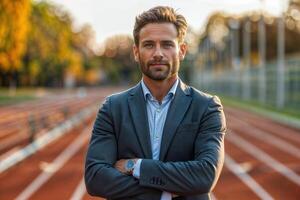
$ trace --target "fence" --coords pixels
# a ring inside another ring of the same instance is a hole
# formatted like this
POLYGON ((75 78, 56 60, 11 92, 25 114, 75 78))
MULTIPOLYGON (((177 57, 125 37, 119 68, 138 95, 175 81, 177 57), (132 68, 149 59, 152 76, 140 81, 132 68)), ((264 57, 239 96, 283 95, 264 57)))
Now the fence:
POLYGON ((279 108, 277 109, 291 110, 300 113, 300 58, 291 58, 284 61, 284 70, 281 76, 278 71, 277 62, 267 63, 265 68, 258 67, 242 68, 244 67, 221 71, 207 70, 201 71, 195 67, 192 78, 191 79, 194 85, 195 85, 202 90, 221 95, 232 97, 241 100, 255 102, 259 103, 265 106, 279 108))

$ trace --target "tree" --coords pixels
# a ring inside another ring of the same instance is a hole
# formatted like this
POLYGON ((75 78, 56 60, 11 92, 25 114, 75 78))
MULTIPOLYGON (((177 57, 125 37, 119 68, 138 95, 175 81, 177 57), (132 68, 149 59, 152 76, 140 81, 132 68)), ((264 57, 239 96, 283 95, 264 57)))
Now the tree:
POLYGON ((81 58, 81 54, 76 53, 72 45, 72 38, 74 34, 72 30, 72 20, 68 13, 56 6, 44 1, 39 2, 33 2, 32 6, 32 10, 30 18, 31 24, 28 37, 26 53, 24 57, 24 63, 25 67, 22 75, 29 77, 25 83, 24 84, 48 86, 62 86, 63 84, 64 76, 67 71, 76 72, 78 77, 82 67, 81 58))
POLYGON ((27 34, 29 26, 30 0, 17 0, 13 1, 7 0, 1 0, 0 3, 0 73, 3 85, 8 85, 9 83, 11 87, 15 87, 15 81, 17 73, 22 67, 22 56, 24 55, 26 48, 27 34))
POLYGON ((120 82, 128 84, 137 81, 140 77, 139 72, 137 69, 137 65, 134 60, 132 51, 133 41, 132 37, 128 35, 124 35, 120 34, 121 35, 115 35, 106 39, 104 49, 102 57, 105 63, 104 68, 111 80, 112 80, 116 83, 120 82))

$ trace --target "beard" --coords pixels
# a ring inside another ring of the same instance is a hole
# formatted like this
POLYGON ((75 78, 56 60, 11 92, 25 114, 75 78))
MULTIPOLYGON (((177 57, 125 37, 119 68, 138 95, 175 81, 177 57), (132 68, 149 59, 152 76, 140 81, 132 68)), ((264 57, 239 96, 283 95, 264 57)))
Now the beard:
POLYGON ((166 80, 167 79, 178 72, 179 66, 179 60, 174 61, 176 62, 170 63, 171 62, 160 60, 162 61, 155 61, 151 60, 147 62, 145 62, 140 59, 140 67, 143 74, 149 78, 153 80, 160 81, 166 80))

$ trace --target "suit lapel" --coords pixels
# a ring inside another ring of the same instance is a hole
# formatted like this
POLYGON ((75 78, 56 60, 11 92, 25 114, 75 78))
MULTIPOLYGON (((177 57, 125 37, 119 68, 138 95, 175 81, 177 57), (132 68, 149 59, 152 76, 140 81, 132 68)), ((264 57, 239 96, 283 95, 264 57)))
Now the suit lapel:
POLYGON ((182 120, 185 114, 185 113, 190 105, 191 101, 190 91, 188 87, 180 81, 174 98, 169 108, 165 124, 164 126, 162 140, 160 152, 160 160, 164 160, 166 154, 170 144, 178 126, 182 120))
POLYGON ((142 84, 138 84, 133 90, 130 94, 128 101, 129 106, 133 122, 135 127, 135 131, 137 135, 139 141, 144 154, 145 158, 152 159, 152 155, 150 138, 148 121, 147 117, 147 113, 145 101, 142 90, 141 85, 142 84))

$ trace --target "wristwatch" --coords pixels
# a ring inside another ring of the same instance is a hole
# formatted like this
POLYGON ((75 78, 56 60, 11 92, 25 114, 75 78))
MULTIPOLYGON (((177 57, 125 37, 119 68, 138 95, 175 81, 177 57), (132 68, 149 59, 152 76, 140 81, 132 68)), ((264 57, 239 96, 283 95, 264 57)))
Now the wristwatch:
POLYGON ((125 166, 126 174, 131 175, 132 175, 134 168, 135 164, 134 160, 130 159, 125 163, 125 166))

